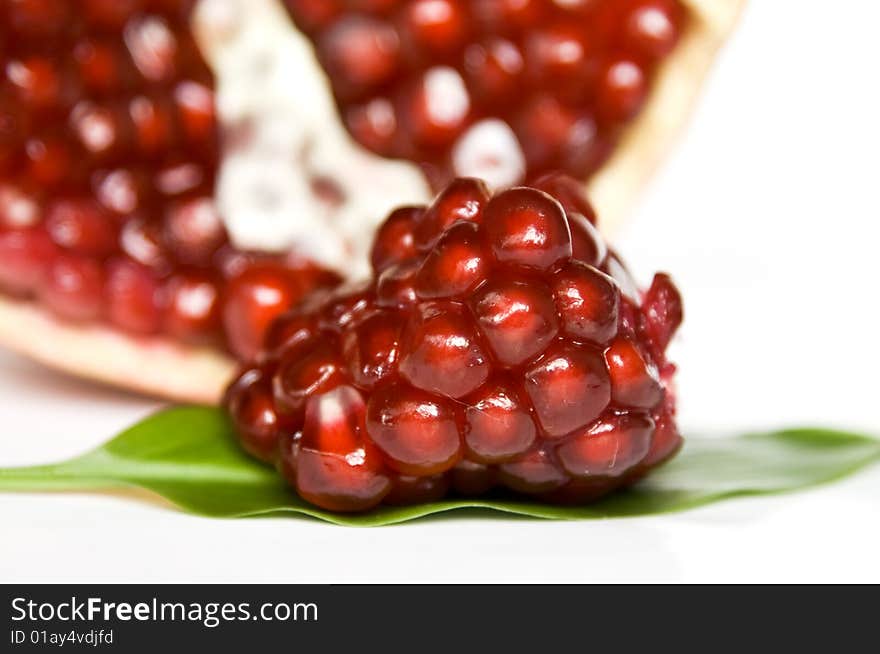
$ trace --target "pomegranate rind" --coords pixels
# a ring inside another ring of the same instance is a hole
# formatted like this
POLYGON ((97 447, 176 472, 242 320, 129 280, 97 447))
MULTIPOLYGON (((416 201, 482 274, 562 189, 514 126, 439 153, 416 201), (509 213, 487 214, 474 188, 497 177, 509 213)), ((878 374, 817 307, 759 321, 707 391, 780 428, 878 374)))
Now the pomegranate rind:
POLYGON ((647 104, 627 128, 610 158, 587 184, 588 195, 602 218, 600 227, 604 233, 610 234, 623 223, 652 176, 670 150, 689 119, 704 83, 719 50, 735 27, 747 0, 682 0, 689 13, 687 26, 674 50, 660 65, 647 104))
POLYGON ((76 325, 62 322, 32 302, 0 297, 0 346, 24 355, 49 367, 81 377, 148 395, 182 402, 211 405, 219 403, 225 388, 233 377, 236 367, 233 360, 216 349, 187 346, 162 337, 133 337, 99 324, 76 325))

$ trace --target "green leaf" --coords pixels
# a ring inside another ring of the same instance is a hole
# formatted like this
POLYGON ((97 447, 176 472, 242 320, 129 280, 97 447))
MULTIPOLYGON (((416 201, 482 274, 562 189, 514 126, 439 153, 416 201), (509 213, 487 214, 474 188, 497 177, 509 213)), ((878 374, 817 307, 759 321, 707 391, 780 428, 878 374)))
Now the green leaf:
POLYGON ((298 513, 345 525, 373 526, 397 523, 437 513, 461 509, 480 509, 547 519, 587 519, 645 515, 684 510, 735 496, 777 493, 805 488, 837 479, 880 460, 880 441, 862 435, 820 429, 796 429, 724 439, 689 439, 681 455, 634 487, 587 506, 555 506, 507 497, 468 500, 452 499, 414 507, 382 508, 360 515, 342 515, 323 511, 306 504, 284 485, 274 470, 252 460, 238 449, 229 424, 220 410, 201 407, 176 407, 157 413, 90 453, 59 464, 0 470, 0 491, 49 491, 138 487, 152 491, 190 512, 213 517, 241 517, 298 513))

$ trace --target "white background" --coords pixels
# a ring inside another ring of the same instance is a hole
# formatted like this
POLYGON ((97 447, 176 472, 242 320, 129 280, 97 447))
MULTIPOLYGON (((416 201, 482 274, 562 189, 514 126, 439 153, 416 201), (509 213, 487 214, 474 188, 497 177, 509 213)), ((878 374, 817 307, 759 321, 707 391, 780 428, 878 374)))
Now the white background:
MULTIPOLYGON (((857 428, 880 435, 880 365, 878 296, 880 105, 876 67, 880 59, 880 4, 861 0, 751 3, 738 32, 721 57, 686 138, 648 192, 636 216, 617 243, 643 282, 658 268, 672 271, 686 295, 687 325, 674 353, 681 366, 682 422, 687 433, 719 435, 747 428, 820 424, 857 428)), ((880 466, 846 481, 796 495, 734 501, 676 515, 597 522, 560 522, 451 516, 387 528, 347 529, 303 519, 209 520, 186 515, 144 495, 44 494, 0 495, 0 581, 276 581, 280 582, 435 581, 880 581, 880 466)), ((95 445, 157 407, 157 403, 64 378, 7 355, 0 355, 0 465, 30 464, 66 458, 95 445)))

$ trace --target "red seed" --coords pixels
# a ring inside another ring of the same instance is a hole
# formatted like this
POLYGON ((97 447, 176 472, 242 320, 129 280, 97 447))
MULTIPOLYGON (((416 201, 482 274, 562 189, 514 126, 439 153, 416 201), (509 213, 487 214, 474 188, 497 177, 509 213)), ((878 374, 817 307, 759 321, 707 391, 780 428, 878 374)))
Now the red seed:
POLYGON ((542 280, 519 277, 500 276, 483 285, 471 300, 471 306, 479 329, 489 345, 498 363, 505 367, 517 366, 530 360, 543 351, 556 336, 559 328, 552 292, 542 280))
POLYGON ((527 451, 536 439, 537 431, 528 409, 518 392, 503 382, 490 383, 466 399, 465 420, 465 443, 469 453, 474 461, 482 463, 497 463, 509 460, 527 451))
POLYGON ((495 258, 499 263, 519 265, 540 270, 549 270, 572 255, 571 237, 564 211, 558 202, 543 192, 526 188, 515 188, 501 193, 494 197, 487 206, 483 218, 488 243, 495 258))
POLYGON ((557 438, 584 427, 597 418, 609 403, 611 393, 609 376, 601 355, 586 347, 573 344, 560 343, 551 347, 544 356, 525 373, 525 387, 534 407, 538 421, 549 437, 557 438))
POLYGON ((599 344, 608 342, 617 332, 620 301, 620 293, 614 281, 605 274, 594 268, 578 261, 572 261, 560 270, 553 280, 556 303, 562 322, 562 329, 573 338, 582 339, 599 344))
POLYGON ((584 432, 573 436, 556 449, 560 462, 568 473, 577 477, 618 477, 634 467, 646 456, 649 450, 654 429, 654 422, 648 417, 637 414, 629 414, 620 416, 610 416, 599 421, 584 432))
POLYGON ((460 398, 475 390, 485 382, 488 377, 490 367, 489 362, 479 343, 476 331, 465 309, 460 305, 439 302, 421 303, 414 314, 408 320, 402 336, 399 370, 402 376, 418 388, 452 398, 460 398))
POLYGON ((367 404, 367 431, 371 440, 380 448, 387 458, 390 466, 403 474, 421 476, 438 474, 454 466, 460 455, 461 437, 452 406, 446 401, 414 388, 399 384, 382 387, 374 391, 367 404))

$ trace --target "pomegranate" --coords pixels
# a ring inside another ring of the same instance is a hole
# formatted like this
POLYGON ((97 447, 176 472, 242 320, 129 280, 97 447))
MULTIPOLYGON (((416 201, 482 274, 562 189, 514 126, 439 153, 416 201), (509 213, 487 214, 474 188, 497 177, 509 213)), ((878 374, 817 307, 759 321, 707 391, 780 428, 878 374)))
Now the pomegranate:
MULTIPOLYGON (((235 364, 255 356, 273 319, 312 291, 339 283, 321 252, 329 246, 347 264, 361 260, 329 225, 289 252, 288 241, 274 231, 250 244, 236 238, 231 226, 251 215, 216 200, 224 163, 260 121, 217 115, 214 80, 235 67, 235 57, 210 57, 211 71, 198 48, 212 39, 191 30, 195 12, 210 5, 245 20, 276 0, 245 4, 237 0, 89 1, 75 11, 63 0, 18 0, 0 5, 0 343, 70 372, 179 399, 216 402, 235 364), (221 149, 219 119, 229 121, 221 149)), ((562 169, 579 178, 554 194, 577 193, 587 177, 606 221, 615 219, 668 138, 670 119, 680 117, 743 0, 596 0, 592 2, 412 0, 361 2, 282 0, 327 77, 340 122, 364 152, 406 161, 437 188, 463 172, 484 176, 494 188, 534 179, 544 171, 562 169)), ((376 306, 393 307, 406 298, 468 292, 485 273, 486 256, 474 259, 473 226, 464 225, 444 234, 442 220, 465 218, 479 200, 451 200, 461 215, 436 210, 425 220, 411 207, 383 226, 372 260, 383 271, 376 288, 376 306), (405 258, 442 236, 443 242, 419 272, 405 258)), ((308 192, 320 201, 306 212, 313 225, 361 221, 349 211, 361 174, 334 177, 356 150, 348 148, 341 159, 331 157, 319 174, 294 176, 294 195, 308 192)), ((604 247, 582 206, 572 217, 571 249, 577 261, 604 261, 604 247)), ((535 290, 518 290, 536 276, 533 270, 483 302, 528 300, 535 290)), ((383 206, 402 189, 378 184, 372 191, 383 206)), ((563 325, 576 321, 585 331, 610 328, 590 324, 589 317, 558 315, 563 325)), ((291 180, 278 165, 266 170, 283 185, 291 180)), ((376 172, 378 156, 353 170, 376 172)), ((663 343, 663 325, 659 322, 653 340, 663 343)))
POLYGON ((304 500, 332 511, 363 511, 379 505, 422 502, 441 497, 450 490, 472 497, 498 486, 551 501, 583 502, 623 487, 674 455, 682 441, 675 427, 674 366, 666 359, 666 348, 682 320, 682 299, 668 275, 657 274, 648 292, 631 294, 632 278, 593 228, 591 206, 566 178, 556 174, 537 180, 534 187, 514 187, 492 195, 481 180, 457 178, 428 206, 394 210, 378 231, 373 247, 373 279, 367 284, 316 295, 278 319, 257 362, 243 370, 226 394, 226 404, 245 450, 278 467, 304 500))

